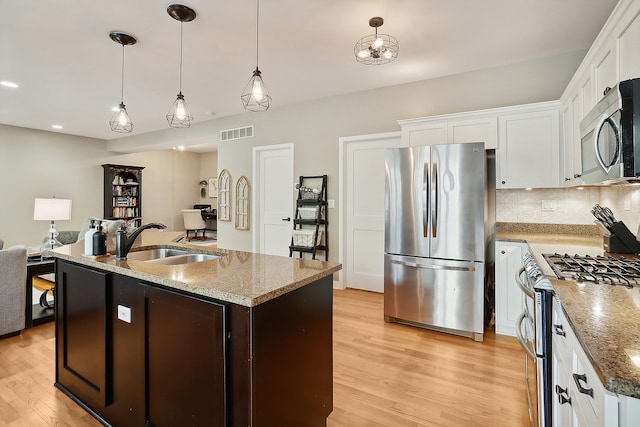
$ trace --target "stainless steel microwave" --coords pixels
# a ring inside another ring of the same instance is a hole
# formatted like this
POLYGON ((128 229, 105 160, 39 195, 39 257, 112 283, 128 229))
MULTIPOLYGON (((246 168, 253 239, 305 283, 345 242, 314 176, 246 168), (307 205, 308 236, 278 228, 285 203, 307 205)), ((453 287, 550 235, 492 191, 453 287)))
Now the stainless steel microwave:
POLYGON ((582 178, 584 184, 611 184, 629 182, 640 182, 640 78, 619 82, 615 87, 609 90, 590 112, 586 114, 580 125, 582 168, 582 178))

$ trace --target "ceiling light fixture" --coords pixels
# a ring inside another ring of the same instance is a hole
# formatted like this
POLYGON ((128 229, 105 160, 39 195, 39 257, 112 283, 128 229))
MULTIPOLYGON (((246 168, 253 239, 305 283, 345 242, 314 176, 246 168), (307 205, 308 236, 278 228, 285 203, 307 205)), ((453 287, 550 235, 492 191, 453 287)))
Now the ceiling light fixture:
POLYGON ((110 127, 112 131, 120 133, 130 133, 133 129, 134 126, 126 110, 124 102, 124 91, 125 47, 127 45, 132 45, 137 42, 136 38, 128 34, 120 32, 112 32, 108 35, 113 41, 122 45, 122 57, 121 80, 121 101, 118 108, 113 109, 115 112, 109 122, 110 127))
POLYGON ((264 85, 260 71, 258 67, 259 51, 259 0, 257 0, 256 17, 256 68, 253 73, 241 96, 241 100, 244 108, 247 110, 256 112, 269 110, 272 98, 268 94, 264 85))
POLYGON ((193 21, 196 17, 196 12, 187 6, 179 4, 172 4, 167 7, 167 11, 170 16, 176 20, 180 21, 180 57, 179 80, 179 92, 176 100, 167 114, 166 118, 170 127, 181 128, 190 127, 193 121, 193 117, 188 110, 184 97, 181 91, 182 79, 183 47, 183 23, 193 21))
POLYGON ((379 65, 388 63, 392 61, 398 56, 399 48, 398 41, 392 36, 385 34, 378 34, 378 27, 382 26, 384 21, 382 17, 374 17, 369 20, 369 25, 375 29, 375 34, 369 35, 362 38, 355 44, 354 53, 357 61, 366 65, 379 65))
POLYGON ((19 86, 19 85, 13 82, 7 81, 1 81, 0 84, 1 85, 8 88, 18 88, 19 86))

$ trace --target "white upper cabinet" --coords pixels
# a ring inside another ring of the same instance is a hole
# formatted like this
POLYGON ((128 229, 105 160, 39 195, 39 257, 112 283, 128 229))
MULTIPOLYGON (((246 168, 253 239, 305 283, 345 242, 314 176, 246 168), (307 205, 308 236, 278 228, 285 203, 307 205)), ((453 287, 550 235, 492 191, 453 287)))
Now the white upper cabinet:
POLYGON ((563 125, 564 135, 562 139, 563 166, 562 175, 563 185, 570 186, 582 185, 582 178, 580 132, 580 121, 604 95, 605 89, 614 87, 620 81, 640 77, 640 9, 640 0, 620 0, 600 33, 562 95, 560 99, 563 106, 563 125), (569 116, 569 108, 573 113, 569 116))
POLYGON ((494 110, 482 110, 472 112, 467 112, 399 121, 402 131, 402 141, 409 146, 421 146, 452 143, 484 142, 486 149, 497 149, 497 118, 494 110))
POLYGON ((614 39, 604 46, 595 59, 594 66, 595 98, 596 102, 603 98, 605 92, 614 87, 618 83, 617 62, 617 53, 615 48, 616 44, 614 39))
POLYGON ((619 63, 620 71, 620 80, 626 80, 638 77, 640 77, 640 18, 636 15, 635 19, 627 26, 623 28, 619 36, 619 53, 620 59, 619 63))
POLYGON ((402 142, 407 146, 426 146, 430 145, 443 144, 447 143, 447 131, 448 129, 446 121, 421 121, 416 119, 408 121, 406 125, 402 126, 402 142))
POLYGON ((559 125, 560 105, 557 101, 548 103, 533 104, 515 109, 519 113, 499 116, 498 120, 499 128, 499 146, 496 152, 496 189, 543 188, 556 188, 560 186, 560 129, 559 125))
POLYGON ((497 148, 498 133, 497 126, 497 117, 493 116, 488 117, 465 119, 456 119, 448 122, 448 143, 460 143, 485 142, 485 149, 493 149, 497 148))

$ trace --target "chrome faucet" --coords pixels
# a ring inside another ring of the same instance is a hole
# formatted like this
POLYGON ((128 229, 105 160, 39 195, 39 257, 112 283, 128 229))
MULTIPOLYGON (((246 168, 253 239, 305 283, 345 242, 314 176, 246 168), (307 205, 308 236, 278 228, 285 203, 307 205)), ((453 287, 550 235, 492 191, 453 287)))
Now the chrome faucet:
POLYGON ((126 227, 123 223, 116 232, 116 257, 119 259, 126 259, 128 253, 133 245, 134 242, 141 232, 147 229, 155 228, 158 229, 164 229, 167 227, 160 223, 149 223, 136 228, 135 231, 129 236, 127 236, 126 227))

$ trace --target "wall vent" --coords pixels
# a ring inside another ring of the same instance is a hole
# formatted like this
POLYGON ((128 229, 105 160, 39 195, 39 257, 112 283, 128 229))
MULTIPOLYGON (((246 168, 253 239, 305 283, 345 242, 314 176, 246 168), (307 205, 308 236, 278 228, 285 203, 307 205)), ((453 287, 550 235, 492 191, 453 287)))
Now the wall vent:
POLYGON ((254 126, 248 126, 246 127, 231 129, 220 131, 220 141, 227 141, 248 138, 253 137, 254 131, 254 126))

